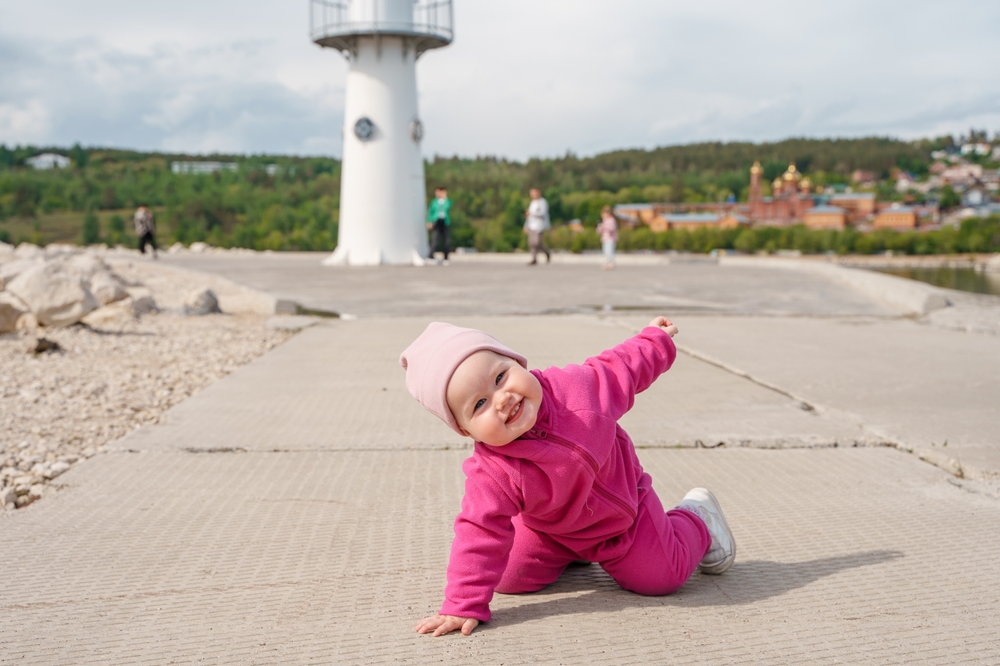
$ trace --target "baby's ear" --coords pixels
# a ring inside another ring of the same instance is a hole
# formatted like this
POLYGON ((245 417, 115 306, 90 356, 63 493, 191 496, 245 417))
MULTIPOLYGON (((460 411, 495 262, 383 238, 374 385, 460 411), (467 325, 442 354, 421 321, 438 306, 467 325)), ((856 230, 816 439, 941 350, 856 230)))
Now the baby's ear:
POLYGON ((469 437, 473 436, 466 430, 460 426, 458 428, 460 432, 463 436, 469 437))

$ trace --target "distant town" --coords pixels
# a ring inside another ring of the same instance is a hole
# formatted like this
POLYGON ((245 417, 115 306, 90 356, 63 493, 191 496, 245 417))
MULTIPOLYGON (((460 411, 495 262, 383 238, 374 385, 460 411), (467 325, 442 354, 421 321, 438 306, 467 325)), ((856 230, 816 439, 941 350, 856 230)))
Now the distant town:
POLYGON ((763 168, 758 160, 751 166, 748 201, 738 204, 733 197, 723 203, 656 203, 618 204, 614 209, 617 217, 634 226, 645 225, 655 232, 670 230, 692 230, 699 227, 734 228, 742 226, 771 226, 784 227, 800 224, 815 230, 830 229, 839 231, 849 227, 862 231, 885 228, 905 231, 918 229, 931 230, 939 228, 942 223, 955 225, 963 219, 1000 214, 1000 204, 996 201, 1000 187, 1000 168, 984 168, 983 162, 1000 162, 1000 147, 984 142, 964 144, 956 151, 937 150, 930 153, 933 161, 922 178, 896 167, 890 174, 893 192, 903 200, 878 200, 879 177, 871 171, 856 168, 850 175, 850 184, 815 185, 791 163, 785 172, 770 182, 763 181, 763 168), (954 209, 942 218, 942 208, 954 209))

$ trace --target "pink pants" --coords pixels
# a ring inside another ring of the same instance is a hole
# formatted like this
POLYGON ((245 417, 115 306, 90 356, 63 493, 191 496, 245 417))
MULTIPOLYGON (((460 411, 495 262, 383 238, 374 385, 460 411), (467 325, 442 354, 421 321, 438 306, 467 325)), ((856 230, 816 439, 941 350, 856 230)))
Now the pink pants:
POLYGON ((636 518, 632 526, 621 536, 618 544, 588 552, 576 553, 547 535, 525 526, 519 516, 514 518, 515 538, 506 569, 496 592, 508 594, 535 592, 554 582, 571 562, 580 559, 596 560, 609 575, 624 589, 643 595, 655 596, 669 594, 677 590, 686 582, 710 547, 711 537, 705 525, 695 514, 681 510, 664 511, 658 497, 651 489, 640 501, 636 518))

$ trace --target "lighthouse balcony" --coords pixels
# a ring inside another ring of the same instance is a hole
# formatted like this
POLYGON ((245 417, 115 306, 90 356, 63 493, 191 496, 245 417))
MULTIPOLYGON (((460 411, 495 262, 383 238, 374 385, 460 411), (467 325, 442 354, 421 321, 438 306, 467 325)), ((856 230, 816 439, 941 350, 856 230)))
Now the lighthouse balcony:
POLYGON ((453 40, 453 13, 452 0, 310 0, 310 34, 313 41, 322 46, 353 53, 359 37, 401 37, 409 43, 418 55, 427 50, 448 45, 453 40))

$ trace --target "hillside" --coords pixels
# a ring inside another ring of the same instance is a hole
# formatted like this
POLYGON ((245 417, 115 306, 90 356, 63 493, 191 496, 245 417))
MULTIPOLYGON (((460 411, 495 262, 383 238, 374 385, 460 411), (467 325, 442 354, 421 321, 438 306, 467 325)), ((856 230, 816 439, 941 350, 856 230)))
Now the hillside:
MULTIPOLYGON (((161 243, 206 241, 214 245, 281 250, 331 250, 337 242, 340 161, 330 158, 223 154, 200 156, 93 148, 0 147, 0 241, 134 243, 129 214, 140 203, 148 203, 156 212, 161 243), (171 172, 171 163, 186 160, 235 163, 235 169, 200 175, 171 172), (46 150, 71 157, 70 168, 35 172, 23 160, 46 150)), ((885 179, 897 167, 915 174, 927 173, 931 150, 952 148, 952 137, 910 142, 874 137, 856 139, 793 139, 772 143, 701 143, 642 150, 620 150, 582 159, 571 154, 555 159, 533 159, 523 163, 493 157, 435 158, 426 164, 428 191, 443 183, 455 202, 453 242, 486 250, 510 250, 521 242, 520 228, 529 186, 540 187, 549 201, 554 224, 580 218, 587 226, 595 223, 602 205, 652 201, 702 202, 746 199, 750 165, 760 160, 766 181, 781 173, 793 161, 819 185, 846 183, 854 170, 861 168, 885 179)), ((731 247, 733 239, 718 241, 731 247)))

